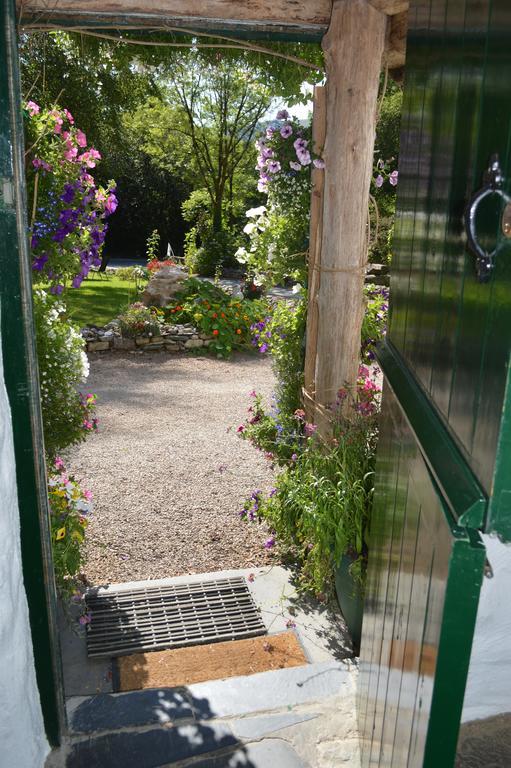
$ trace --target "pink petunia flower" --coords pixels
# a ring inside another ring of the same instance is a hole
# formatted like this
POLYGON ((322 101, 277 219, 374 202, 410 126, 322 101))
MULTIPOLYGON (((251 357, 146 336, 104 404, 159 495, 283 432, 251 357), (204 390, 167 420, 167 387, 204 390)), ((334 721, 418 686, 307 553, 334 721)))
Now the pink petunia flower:
POLYGON ((28 102, 27 103, 27 108, 31 117, 32 117, 39 113, 40 111, 40 107, 34 101, 30 101, 28 102))
POLYGON ((83 148, 87 146, 87 141, 86 136, 84 132, 80 130, 77 130, 76 135, 76 141, 79 146, 83 148))

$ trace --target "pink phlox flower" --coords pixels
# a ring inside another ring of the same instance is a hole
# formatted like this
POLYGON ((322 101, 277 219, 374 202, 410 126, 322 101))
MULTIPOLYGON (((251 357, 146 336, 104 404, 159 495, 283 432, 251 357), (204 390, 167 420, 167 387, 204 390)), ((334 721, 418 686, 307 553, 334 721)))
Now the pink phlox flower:
POLYGON ((277 112, 276 119, 279 120, 287 120, 290 116, 287 110, 286 109, 282 109, 277 112))
POLYGON ((310 423, 306 422, 304 426, 304 433, 307 437, 311 437, 317 430, 317 425, 310 423))
POLYGON ((32 117, 39 113, 40 111, 40 106, 38 105, 33 101, 28 101, 26 105, 30 115, 32 117))
POLYGON ((64 469, 65 466, 63 461, 61 457, 59 456, 58 455, 55 459, 54 463, 56 468, 60 470, 64 469))
POLYGON ((285 139, 289 138, 292 135, 293 131, 292 126, 288 124, 285 124, 280 130, 280 135, 285 139))
POLYGON ((79 129, 76 132, 76 141, 79 146, 83 148, 87 146, 87 141, 85 133, 79 129))

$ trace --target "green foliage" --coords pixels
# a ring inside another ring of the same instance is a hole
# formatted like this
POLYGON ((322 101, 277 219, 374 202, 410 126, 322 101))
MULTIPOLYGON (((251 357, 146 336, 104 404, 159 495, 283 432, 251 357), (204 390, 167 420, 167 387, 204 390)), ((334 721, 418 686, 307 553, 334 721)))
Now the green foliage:
POLYGON ((165 318, 172 323, 192 323, 202 334, 213 337, 207 350, 218 357, 229 358, 234 350, 250 347, 251 337, 251 326, 267 313, 267 304, 263 301, 249 301, 237 299, 214 284, 188 277, 182 291, 165 311, 165 318))
POLYGON ((369 284, 364 286, 364 297, 366 301, 366 309, 364 315, 361 332, 361 357, 364 362, 370 362, 375 359, 374 350, 375 345, 383 339, 386 333, 389 295, 389 289, 386 287, 369 284))
POLYGON ((87 357, 84 350, 85 344, 81 336, 65 317, 65 306, 52 300, 43 290, 35 290, 34 295, 34 314, 38 360, 41 385, 41 402, 46 453, 51 459, 66 448, 85 440, 88 433, 97 426, 93 415, 95 396, 82 397, 77 389, 88 377, 89 369, 87 357))
MULTIPOLYGON (((375 148, 375 161, 389 166, 393 169, 397 168, 399 149, 400 125, 402 105, 402 90, 396 83, 389 82, 381 105, 376 133, 375 148)), ((378 230, 377 235, 369 250, 369 260, 374 263, 390 263, 392 252, 392 239, 396 202, 396 189, 388 183, 383 184, 381 188, 376 189, 373 179, 372 192, 378 208, 378 230)), ((376 214, 373 203, 371 209, 371 216, 373 224, 373 233, 376 228, 376 214)))
POLYGON ((85 535, 85 530, 88 524, 87 515, 90 511, 91 493, 82 489, 74 477, 68 475, 61 459, 57 457, 50 470, 48 478, 48 495, 50 511, 50 521, 53 558, 57 588, 60 595, 65 599, 69 599, 77 594, 77 580, 83 561, 83 546, 85 535))
POLYGON ((128 307, 123 313, 118 316, 122 337, 133 338, 140 336, 146 336, 159 335, 161 328, 161 315, 154 308, 150 308, 139 302, 135 302, 128 307))
POLYGON ((260 320, 252 327, 253 343, 262 353, 270 352, 276 381, 273 407, 268 411, 264 409, 261 398, 257 396, 249 409, 249 416, 241 431, 243 437, 249 440, 262 450, 278 464, 286 464, 298 449, 301 437, 297 426, 295 411, 301 407, 301 393, 303 382, 304 342, 306 319, 306 300, 303 298, 295 303, 278 302, 274 307, 272 314, 260 320))
POLYGON ((154 229, 149 237, 148 237, 146 245, 146 252, 147 262, 159 259, 160 253, 160 236, 158 230, 154 229))
POLYGON ((249 520, 264 519, 272 531, 272 540, 291 550, 300 565, 299 578, 303 586, 318 594, 328 592, 333 584, 333 572, 345 553, 354 559, 352 575, 363 582, 367 550, 367 532, 371 509, 380 392, 368 370, 361 366, 356 392, 351 403, 351 412, 347 414, 345 401, 350 394, 340 389, 337 403, 340 410, 332 413, 332 437, 325 443, 317 437, 312 425, 304 423, 304 413, 299 409, 295 414, 295 450, 284 469, 277 476, 275 489, 265 498, 259 491, 247 501, 241 516, 249 520))

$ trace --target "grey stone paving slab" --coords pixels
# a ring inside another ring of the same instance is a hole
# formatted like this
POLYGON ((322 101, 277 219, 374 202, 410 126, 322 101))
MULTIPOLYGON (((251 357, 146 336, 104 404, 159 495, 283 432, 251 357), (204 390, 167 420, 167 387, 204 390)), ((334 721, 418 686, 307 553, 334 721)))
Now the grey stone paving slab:
POLYGON ((241 739, 248 740, 259 739, 270 734, 307 721, 319 716, 316 714, 311 714, 285 713, 283 714, 277 714, 253 717, 247 717, 230 723, 232 729, 235 735, 241 739))
POLYGON ((204 759, 184 764, 190 768, 310 768, 309 764, 304 762, 297 754, 294 749, 283 741, 273 739, 254 744, 246 745, 229 754, 204 759))
POLYGON ((193 710, 183 691, 179 689, 151 689, 114 695, 102 694, 82 700, 72 711, 68 710, 71 731, 77 734, 117 729, 144 725, 163 724, 186 718, 193 719, 194 715, 193 710))
POLYGON ((260 673, 246 677, 237 677, 191 685, 186 689, 191 696, 198 721, 214 717, 234 717, 253 712, 273 710, 285 707, 289 708, 302 703, 320 700, 326 697, 338 695, 344 686, 351 687, 352 683, 349 669, 341 662, 325 662, 306 666, 260 673))
MULTIPOLYGON (((121 732, 92 738, 73 744, 66 762, 66 768, 157 768, 163 765, 169 765, 216 751, 237 747, 239 743, 227 726, 222 724, 212 724, 206 725, 191 724, 179 726, 162 727, 142 732, 121 732)), ((240 750, 244 749, 239 745, 240 750)))
POLYGON ((112 692, 112 682, 111 661, 107 659, 89 659, 87 655, 86 642, 84 632, 78 630, 78 618, 80 614, 81 606, 72 606, 69 611, 69 615, 66 615, 59 605, 58 616, 58 625, 64 677, 64 687, 66 696, 83 696, 92 695, 102 692, 112 692))

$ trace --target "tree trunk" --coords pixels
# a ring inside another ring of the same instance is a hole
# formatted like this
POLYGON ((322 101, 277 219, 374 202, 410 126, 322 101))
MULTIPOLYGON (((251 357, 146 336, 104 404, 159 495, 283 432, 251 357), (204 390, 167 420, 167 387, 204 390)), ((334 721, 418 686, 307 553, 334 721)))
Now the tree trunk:
POLYGON ((327 127, 324 156, 326 165, 321 254, 321 277, 318 299, 318 333, 316 375, 316 401, 320 407, 335 403, 337 390, 344 385, 355 387, 360 357, 361 327, 364 313, 363 290, 367 251, 367 216, 369 188, 372 171, 379 82, 384 48, 387 18, 364 0, 334 0, 331 24, 323 43, 327 67, 326 99, 327 127))

